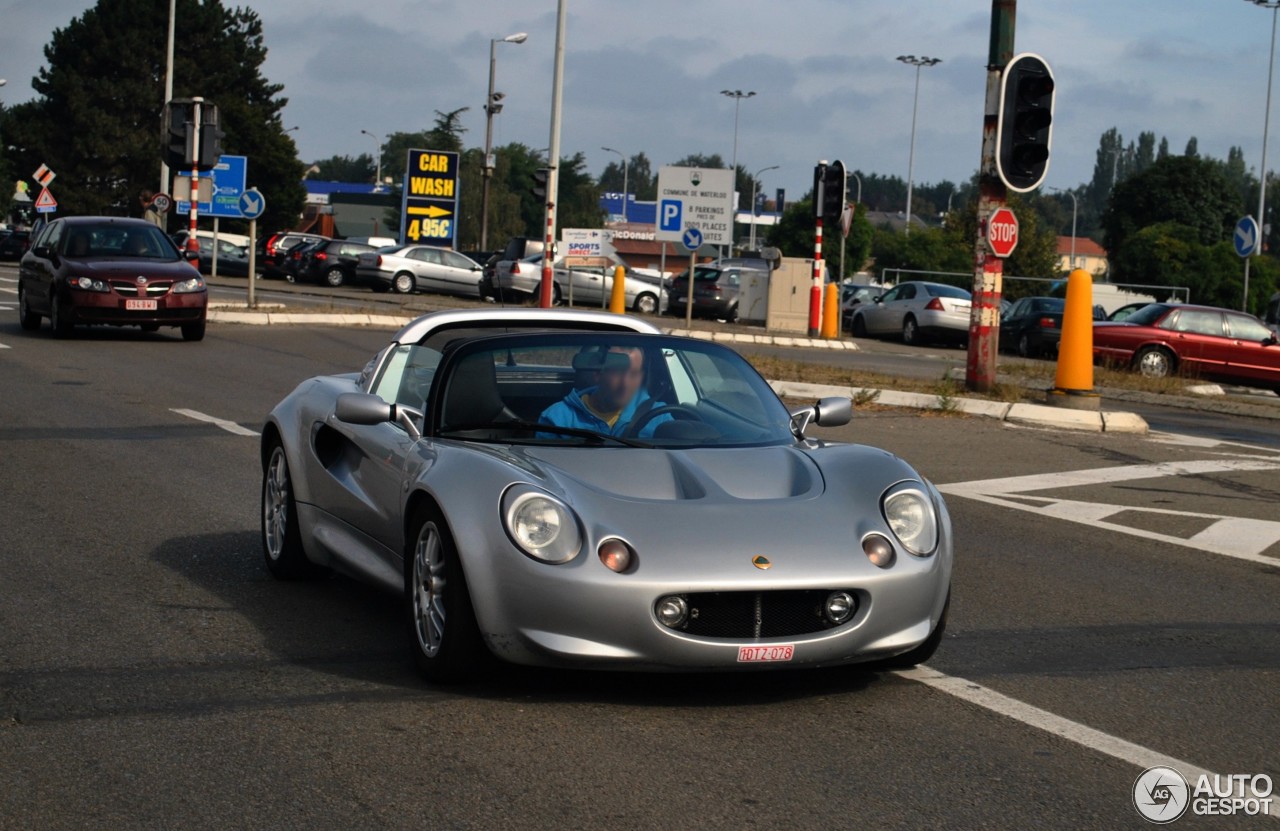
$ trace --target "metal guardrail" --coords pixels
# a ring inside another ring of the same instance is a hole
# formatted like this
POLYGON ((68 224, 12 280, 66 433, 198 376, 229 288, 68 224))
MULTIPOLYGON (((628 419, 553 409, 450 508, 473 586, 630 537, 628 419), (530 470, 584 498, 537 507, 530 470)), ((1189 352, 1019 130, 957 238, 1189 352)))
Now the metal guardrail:
MULTIPOLYGON (((881 272, 881 284, 885 286, 896 285, 899 279, 888 280, 887 274, 904 275, 924 275, 940 277, 959 277, 964 278, 971 283, 973 278, 973 272, 955 272, 920 270, 896 268, 883 268, 881 272)), ((1191 294, 1189 286, 1168 286, 1145 284, 1111 283, 1095 283, 1095 285, 1113 286, 1122 290, 1141 289, 1164 291, 1169 291, 1183 303, 1190 303, 1191 294)), ((1013 280, 1054 284, 1065 282, 1065 278, 1026 277, 1014 275, 1005 275, 1002 280, 1008 281, 1013 280)))

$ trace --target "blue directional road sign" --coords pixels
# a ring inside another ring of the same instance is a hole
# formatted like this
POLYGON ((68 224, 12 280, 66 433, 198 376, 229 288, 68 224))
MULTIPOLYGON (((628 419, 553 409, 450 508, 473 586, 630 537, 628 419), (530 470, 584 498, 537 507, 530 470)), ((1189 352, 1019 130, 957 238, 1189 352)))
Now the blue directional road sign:
MULTIPOLYGON (((201 179, 211 176, 212 186, 211 202, 197 202, 197 209, 200 216, 240 219, 242 215, 239 204, 240 196, 246 189, 247 157, 223 155, 219 159, 217 165, 208 173, 201 175, 201 179)), ((187 214, 190 209, 189 201, 180 199, 177 203, 177 214, 187 214)), ((179 187, 174 189, 177 194, 190 194, 189 182, 184 181, 179 187)), ((190 177, 190 171, 179 171, 176 175, 180 177, 190 177)))
POLYGON ((1236 252, 1240 257, 1245 258, 1252 256, 1258 252, 1261 244, 1260 231, 1257 221, 1252 216, 1245 216, 1237 222, 1233 236, 1233 242, 1236 252))
POLYGON ((682 234, 681 241, 685 248, 691 252, 695 252, 700 249, 703 243, 703 235, 700 229, 696 228, 686 228, 682 234))
POLYGON ((265 210, 266 201, 264 196, 254 187, 243 192, 239 198, 239 210, 244 219, 255 220, 260 217, 265 210))

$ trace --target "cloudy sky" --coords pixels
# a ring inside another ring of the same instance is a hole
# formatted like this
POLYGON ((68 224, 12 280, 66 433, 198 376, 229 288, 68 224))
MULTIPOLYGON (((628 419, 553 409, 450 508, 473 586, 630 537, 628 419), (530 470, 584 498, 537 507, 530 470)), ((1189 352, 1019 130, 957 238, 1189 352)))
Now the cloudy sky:
MULTIPOLYGON (((944 63, 922 71, 915 171, 917 182, 969 177, 978 162, 990 2, 976 0, 568 0, 563 151, 583 150, 596 174, 613 158, 600 147, 647 153, 657 166, 693 152, 732 154, 734 106, 718 92, 726 87, 758 93, 742 103, 737 159, 751 171, 778 164, 764 184, 803 194, 817 158, 843 159, 851 168, 907 176, 914 70, 894 60, 900 53, 940 57, 944 63)), ((471 106, 465 118, 470 144, 483 143, 489 39, 527 31, 526 44, 498 46, 498 88, 509 96, 495 126, 495 144, 519 141, 538 149, 548 145, 556 3, 552 0, 383 0, 375 4, 328 0, 256 0, 270 52, 264 71, 291 99, 284 115, 306 159, 373 151, 362 129, 381 134, 429 127, 433 111, 471 106)), ((1241 145, 1251 166, 1260 164, 1271 12, 1241 0, 1023 0, 1018 5, 1017 50, 1041 53, 1054 67, 1059 87, 1049 185, 1069 187, 1090 179, 1099 134, 1114 125, 1129 139, 1146 129, 1166 136, 1177 153, 1196 135, 1201 153, 1224 157, 1230 145, 1241 145)), ((0 95, 8 105, 28 99, 49 33, 93 5, 85 0, 0 0, 0 95)))

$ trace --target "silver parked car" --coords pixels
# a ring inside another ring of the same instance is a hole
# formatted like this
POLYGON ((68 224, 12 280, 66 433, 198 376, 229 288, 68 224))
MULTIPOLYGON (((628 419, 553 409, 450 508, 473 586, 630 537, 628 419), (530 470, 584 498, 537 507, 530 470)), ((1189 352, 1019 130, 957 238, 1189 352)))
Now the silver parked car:
POLYGON ((494 658, 525 665, 648 670, 738 670, 877 662, 879 666, 911 667, 934 653, 945 630, 953 560, 952 528, 939 491, 905 462, 878 449, 805 437, 809 425, 838 426, 851 418, 848 398, 830 398, 790 412, 748 362, 720 343, 667 336, 640 319, 597 312, 490 308, 429 313, 406 326, 359 372, 305 380, 272 410, 262 431, 262 538, 267 568, 282 580, 323 576, 333 569, 381 586, 400 598, 410 649, 421 671, 434 680, 468 677, 494 658))
MULTIPOLYGON (((615 266, 601 267, 566 267, 561 260, 554 265, 552 306, 571 303, 576 306, 606 307, 612 292, 615 266)), ((495 265, 494 282, 499 299, 506 300, 534 298, 538 296, 541 286, 543 262, 543 254, 536 254, 520 260, 501 260, 495 265)), ((661 278, 640 275, 628 270, 624 283, 627 309, 646 314, 656 314, 666 310, 667 294, 661 278)))
POLYGON ((449 249, 420 245, 386 247, 360 256, 356 265, 356 277, 359 282, 369 285, 374 291, 383 292, 391 290, 405 295, 419 290, 475 297, 479 296, 483 267, 469 258, 449 249))
POLYGON ((917 344, 927 340, 941 340, 962 341, 968 337, 971 305, 971 294, 968 290, 944 284, 920 281, 902 282, 869 302, 862 302, 852 311, 851 334, 856 337, 879 336, 900 336, 904 343, 917 344))

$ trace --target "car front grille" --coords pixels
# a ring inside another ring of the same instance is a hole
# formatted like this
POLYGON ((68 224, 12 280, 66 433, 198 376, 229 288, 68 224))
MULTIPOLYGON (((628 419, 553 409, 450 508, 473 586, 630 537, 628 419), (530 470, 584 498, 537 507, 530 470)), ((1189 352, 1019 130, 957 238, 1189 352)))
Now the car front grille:
POLYGON ((117 293, 127 297, 146 297, 155 298, 168 293, 172 285, 172 281, 156 281, 140 285, 135 281, 111 280, 110 285, 117 293))
POLYGON ((689 608, 688 620, 679 631, 699 637, 731 639, 763 639, 792 637, 820 632, 835 627, 823 616, 823 605, 832 591, 846 591, 855 598, 855 607, 849 619, 857 618, 858 592, 848 589, 821 589, 817 590, 781 590, 754 592, 715 592, 693 593, 685 595, 689 608))

